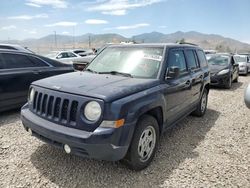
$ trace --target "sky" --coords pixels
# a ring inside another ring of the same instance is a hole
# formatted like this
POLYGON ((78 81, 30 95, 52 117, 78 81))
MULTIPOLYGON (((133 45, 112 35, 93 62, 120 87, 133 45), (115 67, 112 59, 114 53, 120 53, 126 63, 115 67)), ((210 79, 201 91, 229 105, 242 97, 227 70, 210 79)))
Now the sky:
POLYGON ((217 34, 245 42, 250 43, 250 0, 80 0, 0 0, 0 40, 8 40, 16 39, 20 40, 28 38, 38 38, 54 33, 66 35, 82 35, 88 33, 98 34, 107 33, 116 33, 128 37, 139 34, 155 31, 165 33, 173 33, 177 31, 195 31, 210 34, 217 34))

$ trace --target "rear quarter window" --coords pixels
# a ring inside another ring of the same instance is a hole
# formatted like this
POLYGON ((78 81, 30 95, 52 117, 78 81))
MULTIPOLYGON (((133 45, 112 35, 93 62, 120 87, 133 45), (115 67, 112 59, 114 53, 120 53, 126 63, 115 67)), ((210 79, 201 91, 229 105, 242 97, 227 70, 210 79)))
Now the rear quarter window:
POLYGON ((198 63, 196 59, 194 50, 186 50, 186 59, 187 57, 188 68, 192 69, 196 69, 200 67, 199 66, 198 63))
POLYGON ((206 58, 204 52, 201 50, 197 50, 197 54, 200 64, 201 67, 207 67, 208 66, 206 58))

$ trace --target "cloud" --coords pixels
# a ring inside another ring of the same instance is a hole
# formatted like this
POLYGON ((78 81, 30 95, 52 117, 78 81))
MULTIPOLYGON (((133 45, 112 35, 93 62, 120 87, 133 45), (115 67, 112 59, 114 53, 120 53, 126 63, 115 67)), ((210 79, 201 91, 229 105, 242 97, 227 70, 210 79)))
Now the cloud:
POLYGON ((42 6, 37 4, 31 3, 24 3, 28 6, 39 8, 42 6))
POLYGON ((62 21, 63 22, 59 22, 51 24, 46 25, 44 26, 49 27, 62 26, 65 27, 75 26, 78 24, 76 22, 72 22, 62 21))
POLYGON ((108 0, 97 4, 93 6, 91 6, 86 10, 91 11, 99 11, 104 14, 106 14, 110 11, 111 15, 125 15, 127 10, 132 9, 148 6, 165 1, 166 0, 131 0, 133 1, 125 0, 108 0))
POLYGON ((89 19, 84 22, 87 24, 91 24, 95 25, 100 24, 106 24, 109 22, 105 20, 93 19, 89 19))
POLYGON ((16 29, 16 26, 12 25, 8 25, 10 26, 4 26, 0 28, 0 30, 11 30, 16 29))
POLYGON ((162 26, 159 26, 159 28, 164 29, 168 27, 164 25, 160 25, 162 26))
POLYGON ((103 30, 114 30, 114 29, 118 30, 122 30, 135 29, 139 28, 144 27, 150 26, 150 24, 146 23, 141 23, 137 24, 124 26, 119 26, 111 28, 106 28, 103 30))
POLYGON ((52 6, 54 8, 67 8, 68 6, 68 4, 63 0, 25 0, 27 1, 26 5, 39 7, 46 6, 52 6))
POLYGON ((62 34, 65 35, 69 35, 69 32, 67 31, 63 31, 62 34))
POLYGON ((102 14, 109 15, 114 15, 119 16, 126 15, 127 11, 125 10, 115 10, 113 11, 103 11, 102 14))
POLYGON ((37 30, 35 29, 30 30, 24 29, 24 31, 30 34, 37 34, 37 30))
POLYGON ((37 15, 32 16, 30 15, 22 15, 16 16, 8 17, 8 19, 23 20, 30 20, 40 18, 48 18, 48 15, 46 14, 39 14, 37 15))

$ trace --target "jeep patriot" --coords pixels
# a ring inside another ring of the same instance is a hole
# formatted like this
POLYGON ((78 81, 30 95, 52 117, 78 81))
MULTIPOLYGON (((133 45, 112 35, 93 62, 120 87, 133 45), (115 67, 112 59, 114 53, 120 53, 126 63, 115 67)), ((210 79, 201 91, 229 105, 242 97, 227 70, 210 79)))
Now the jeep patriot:
POLYGON ((48 78, 33 82, 30 88, 28 102, 21 110, 21 117, 24 127, 29 133, 45 142, 64 149, 66 153, 71 153, 80 156, 102 160, 116 161, 120 160, 135 170, 141 170, 149 165, 155 155, 161 134, 173 126, 180 120, 190 114, 202 116, 206 113, 210 79, 210 74, 205 55, 202 49, 195 45, 181 44, 129 44, 127 45, 111 45, 102 50, 94 60, 87 66, 83 72, 74 72, 48 78))

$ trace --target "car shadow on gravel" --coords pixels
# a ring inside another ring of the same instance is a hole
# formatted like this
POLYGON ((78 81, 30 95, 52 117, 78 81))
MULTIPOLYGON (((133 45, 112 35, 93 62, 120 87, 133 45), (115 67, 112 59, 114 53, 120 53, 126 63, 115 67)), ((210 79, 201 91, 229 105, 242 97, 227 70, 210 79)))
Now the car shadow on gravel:
POLYGON ((219 112, 208 108, 206 115, 202 118, 190 116, 181 121, 176 127, 166 132, 161 138, 160 145, 156 154, 155 158, 150 166, 144 170, 137 172, 131 171, 119 162, 114 163, 81 158, 76 156, 68 155, 61 150, 45 144, 39 146, 34 153, 31 154, 31 161, 34 166, 44 178, 48 179, 60 187, 157 187, 163 185, 175 169, 181 168, 180 164, 186 160, 191 160, 199 157, 199 153, 195 150, 205 138, 206 134, 214 125, 220 114, 219 112))
POLYGON ((12 110, 4 112, 0 112, 0 127, 4 125, 5 125, 9 124, 14 123, 20 120, 20 109, 15 109, 13 110, 12 110))
POLYGON ((212 89, 224 91, 233 91, 238 89, 244 84, 241 82, 234 82, 236 83, 232 83, 232 87, 230 89, 222 88, 224 87, 215 86, 211 86, 211 90, 212 89))

